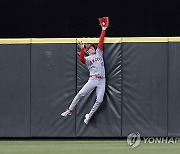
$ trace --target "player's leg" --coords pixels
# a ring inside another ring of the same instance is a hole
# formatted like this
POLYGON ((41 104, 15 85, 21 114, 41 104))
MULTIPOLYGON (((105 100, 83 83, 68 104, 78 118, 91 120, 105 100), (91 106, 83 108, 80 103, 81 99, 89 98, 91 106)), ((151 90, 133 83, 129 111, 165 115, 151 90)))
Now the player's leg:
POLYGON ((96 112, 100 105, 103 101, 103 99, 105 91, 105 79, 101 79, 99 82, 98 86, 97 84, 96 93, 96 99, 95 103, 89 113, 90 114, 86 114, 84 122, 87 124, 95 112, 96 112))
POLYGON ((94 90, 95 86, 96 88, 96 82, 95 84, 94 80, 88 80, 88 81, 78 93, 73 100, 70 106, 69 107, 70 110, 73 110, 74 108, 83 96, 84 96, 93 90, 94 90))
POLYGON ((88 81, 78 93, 73 100, 68 109, 68 110, 62 113, 61 116, 64 116, 71 115, 71 113, 74 108, 83 96, 84 96, 88 93, 90 92, 96 87, 97 83, 96 84, 97 80, 95 80, 89 79, 88 81))

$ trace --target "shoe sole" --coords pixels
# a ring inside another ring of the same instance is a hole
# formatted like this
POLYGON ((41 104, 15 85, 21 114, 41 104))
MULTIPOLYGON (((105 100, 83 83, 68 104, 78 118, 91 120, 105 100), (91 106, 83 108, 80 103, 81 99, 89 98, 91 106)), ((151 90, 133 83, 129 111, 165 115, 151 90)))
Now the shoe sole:
POLYGON ((87 124, 88 124, 90 119, 88 120, 86 120, 88 115, 87 113, 85 116, 84 123, 87 124))
POLYGON ((71 114, 63 115, 61 114, 62 117, 71 116, 71 114))

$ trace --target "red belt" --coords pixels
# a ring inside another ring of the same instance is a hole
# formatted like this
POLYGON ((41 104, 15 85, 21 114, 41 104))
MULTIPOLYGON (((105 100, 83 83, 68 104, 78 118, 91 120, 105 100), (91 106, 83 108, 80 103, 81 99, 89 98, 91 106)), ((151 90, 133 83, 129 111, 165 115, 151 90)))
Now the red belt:
MULTIPOLYGON (((94 75, 94 77, 101 79, 105 77, 98 75, 94 75)), ((93 76, 89 76, 92 77, 93 77, 93 76)))

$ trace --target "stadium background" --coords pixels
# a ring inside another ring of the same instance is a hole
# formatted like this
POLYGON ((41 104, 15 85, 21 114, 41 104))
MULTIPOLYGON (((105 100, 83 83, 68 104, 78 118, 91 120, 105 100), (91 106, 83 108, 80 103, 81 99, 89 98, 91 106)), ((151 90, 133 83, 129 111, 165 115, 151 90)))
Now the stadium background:
MULTIPOLYGON (((179 125, 178 121, 179 117, 179 87, 178 58, 179 38, 172 40, 169 37, 180 36, 179 25, 179 16, 178 1, 144 1, 140 0, 136 1, 122 1, 114 0, 110 2, 98 1, 92 1, 89 3, 80 0, 75 1, 65 0, 59 1, 55 0, 51 1, 25 1, 19 0, 15 1, 7 0, 2 3, 0 11, 1 15, 0 35, 2 42, 0 47, 1 49, 1 113, 1 137, 31 137, 42 136, 46 137, 53 136, 60 137, 62 133, 59 124, 64 128, 66 124, 56 123, 53 118, 55 114, 61 112, 61 108, 66 107, 64 100, 60 100, 67 97, 70 101, 82 84, 78 79, 78 75, 83 72, 77 58, 77 54, 76 38, 87 37, 98 37, 100 33, 100 28, 96 18, 103 16, 109 16, 111 26, 107 32, 107 37, 119 37, 119 42, 110 41, 105 47, 107 55, 107 69, 113 68, 118 68, 118 71, 108 77, 115 77, 110 81, 110 91, 115 87, 115 93, 109 93, 108 99, 116 104, 111 108, 105 107, 107 112, 114 113, 113 120, 116 131, 110 131, 109 135, 105 132, 99 135, 93 130, 97 137, 101 136, 125 136, 132 131, 139 131, 145 136, 179 136, 179 125), (5 38, 75 38, 74 42, 68 43, 34 43, 30 41, 18 43, 14 43, 8 40, 3 43, 5 38), (133 41, 121 43, 121 37, 158 37, 162 36, 166 39, 150 42, 133 41), (65 75, 60 74, 62 71, 67 73, 67 76, 71 78, 70 81, 75 83, 67 85, 61 85, 62 80, 68 80, 65 75), (65 92, 54 94, 52 90, 57 91, 63 87, 65 92), (48 103, 59 111, 50 110, 48 103), (53 121, 47 128, 46 123, 49 119, 53 121), (44 87, 39 83, 45 84, 47 94, 43 91, 44 87), (116 57, 117 63, 113 63, 109 58, 114 59, 116 57), (53 84, 49 85, 48 81, 54 80, 53 84), (53 79, 50 71, 54 72, 53 76, 57 81, 53 79), (58 101, 63 103, 57 106, 56 106, 58 101), (38 90, 38 85, 43 87, 38 90), (123 116, 124 111, 128 116, 123 116), (51 133, 48 128, 53 128, 51 133), (123 99, 127 97, 132 100, 123 99), (113 112, 108 110, 114 108, 113 112), (63 59, 58 61, 58 57, 63 59), (123 135, 123 126, 125 131, 123 135), (42 111, 45 115, 41 115, 42 111), (74 87, 70 88, 72 84, 74 87)), ((72 116, 73 129, 69 128, 67 136, 89 136, 88 133, 84 135, 84 128, 78 129, 81 125, 75 123, 72 116), (76 135, 76 130, 82 132, 76 135)), ((96 130, 102 131, 102 128, 110 126, 107 122, 106 125, 98 125, 96 130)), ((107 114, 102 115, 101 119, 108 119, 107 114)))

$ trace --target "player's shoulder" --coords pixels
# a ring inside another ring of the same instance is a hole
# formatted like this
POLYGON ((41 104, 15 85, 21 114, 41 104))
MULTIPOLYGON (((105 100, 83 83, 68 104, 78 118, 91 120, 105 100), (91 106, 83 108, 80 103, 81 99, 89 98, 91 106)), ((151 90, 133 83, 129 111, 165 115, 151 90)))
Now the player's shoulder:
POLYGON ((101 50, 97 47, 96 51, 99 52, 103 52, 103 50, 101 50))
POLYGON ((98 48, 96 49, 96 53, 102 55, 103 53, 103 51, 98 48))

